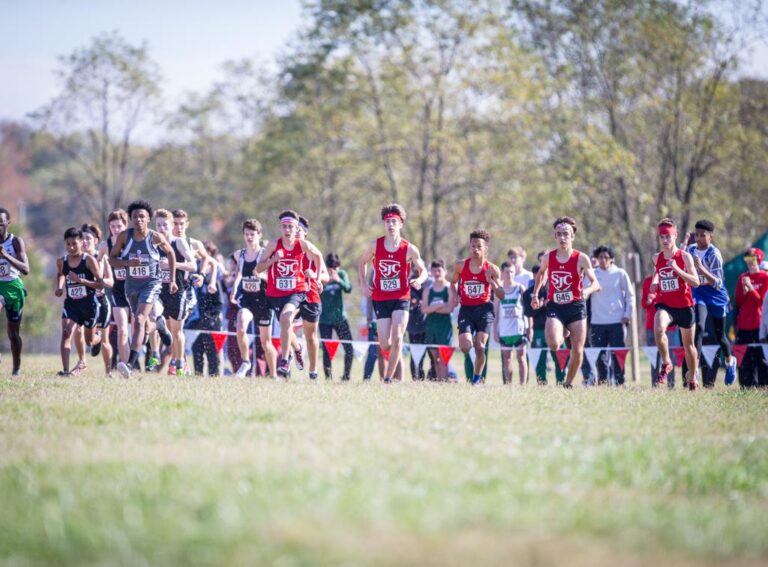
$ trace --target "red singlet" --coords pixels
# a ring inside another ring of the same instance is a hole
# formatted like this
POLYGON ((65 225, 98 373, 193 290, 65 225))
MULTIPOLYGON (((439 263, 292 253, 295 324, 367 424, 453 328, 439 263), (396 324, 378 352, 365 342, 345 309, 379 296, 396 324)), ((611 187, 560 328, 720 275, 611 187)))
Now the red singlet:
MULTIPOLYGON (((663 304, 673 308, 684 308, 693 306, 694 302, 690 285, 677 275, 672 268, 667 265, 668 261, 662 251, 657 258, 655 266, 658 277, 658 283, 656 303, 663 304)), ((685 264, 681 249, 677 249, 672 258, 681 269, 685 270, 685 264)))
POLYGON ((380 237, 376 242, 376 247, 373 261, 374 269, 372 300, 379 301, 410 299, 410 285, 409 281, 410 267, 407 257, 409 242, 402 238, 398 249, 392 253, 385 248, 385 237, 380 237))
POLYGON ((490 284, 486 275, 489 265, 488 261, 484 262, 479 273, 473 273, 470 268, 471 258, 466 258, 460 275, 459 288, 458 290, 461 306, 474 306, 486 304, 490 301, 490 295, 491 291, 490 284))
POLYGON ((274 297, 283 297, 297 293, 301 293, 306 291, 306 284, 303 266, 304 253, 298 240, 295 241, 293 249, 289 250, 283 247, 282 238, 277 241, 275 255, 279 250, 283 250, 283 257, 269 268, 266 295, 274 297))
POLYGON ((573 250, 567 261, 561 262, 557 257, 557 251, 556 249, 549 252, 548 261, 548 286, 547 299, 557 304, 568 304, 582 299, 582 278, 579 273, 578 262, 581 253, 577 250, 573 250))
POLYGON ((317 279, 319 275, 317 268, 315 268, 314 264, 306 254, 303 259, 302 268, 303 271, 312 270, 316 273, 316 277, 312 279, 307 279, 308 287, 306 294, 306 302, 313 304, 318 304, 321 302, 320 295, 320 286, 317 279))

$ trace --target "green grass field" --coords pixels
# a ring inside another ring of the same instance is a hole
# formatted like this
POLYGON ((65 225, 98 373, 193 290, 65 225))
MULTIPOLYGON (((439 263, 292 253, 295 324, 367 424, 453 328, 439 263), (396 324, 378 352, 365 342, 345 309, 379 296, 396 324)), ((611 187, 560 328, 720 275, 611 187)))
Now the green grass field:
POLYGON ((0 380, 0 563, 4 565, 447 565, 480 564, 575 565, 747 565, 768 563, 768 399, 764 393, 718 387, 717 391, 656 391, 634 384, 624 389, 501 386, 496 354, 489 384, 476 389, 465 385, 403 383, 387 386, 377 383, 310 383, 304 376, 285 384, 253 379, 179 379, 154 375, 131 381, 102 378, 94 369, 74 379, 55 379, 56 357, 27 358, 24 378, 0 380))

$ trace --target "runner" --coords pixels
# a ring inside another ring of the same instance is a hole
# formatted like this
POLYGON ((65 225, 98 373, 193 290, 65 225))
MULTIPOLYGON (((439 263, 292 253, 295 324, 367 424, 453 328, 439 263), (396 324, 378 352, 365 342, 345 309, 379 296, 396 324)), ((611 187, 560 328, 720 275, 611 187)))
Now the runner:
MULTIPOLYGON (((352 341, 352 336, 350 326, 344 306, 343 294, 352 292, 352 287, 347 271, 341 268, 339 255, 334 253, 328 253, 325 259, 329 280, 324 286, 321 296, 322 308, 319 325, 320 334, 323 339, 331 339, 334 331, 335 331, 339 340, 352 341)), ((352 343, 346 342, 341 345, 344 350, 344 369, 341 380, 347 382, 350 378, 352 362, 354 357, 352 343)), ((323 348, 323 362, 325 378, 331 381, 332 377, 331 359, 326 348, 323 348)))
MULTIPOLYGON (((310 380, 316 380, 318 376, 318 366, 320 342, 319 337, 318 324, 322 311, 321 294, 323 285, 328 279, 327 269, 322 258, 319 267, 305 255, 301 266, 307 281, 307 290, 305 300, 300 304, 299 313, 303 321, 304 336, 307 343, 309 374, 310 380)), ((296 237, 302 241, 306 239, 309 227, 309 221, 299 214, 299 229, 296 237)), ((298 364, 301 354, 301 344, 296 344, 298 348, 294 348, 298 364)))
POLYGON ((499 299, 504 299, 504 291, 501 285, 499 267, 487 260, 490 235, 486 230, 478 229, 469 234, 471 256, 454 264, 451 286, 461 305, 458 318, 459 347, 466 355, 474 346, 475 356, 471 381, 472 385, 479 385, 483 379, 483 373, 486 363, 486 346, 494 321, 494 309, 491 297, 491 291, 499 299))
POLYGON ((359 261, 359 282, 364 296, 372 298, 376 318, 379 343, 383 357, 389 355, 384 376, 384 383, 391 383, 402 357, 403 336, 407 327, 410 303, 410 286, 420 289, 427 277, 427 271, 418 249, 401 236, 401 230, 406 218, 406 212, 401 205, 394 203, 381 208, 381 217, 387 234, 369 244, 359 261), (374 267, 372 285, 368 285, 367 274, 368 263, 372 261, 374 267), (410 265, 413 265, 418 276, 410 281, 410 265))
POLYGON ((656 384, 663 385, 673 367, 666 332, 669 325, 674 324, 680 328, 688 371, 683 380, 691 391, 700 387, 696 378, 698 358, 694 343, 695 323, 691 288, 699 286, 699 279, 691 255, 678 248, 676 243, 677 229, 674 219, 664 218, 658 224, 658 233, 662 251, 654 256, 655 271, 650 291, 656 294, 656 312, 654 322, 655 341, 661 356, 661 363, 656 384))
MULTIPOLYGON (((160 257, 159 270, 162 287, 159 300, 156 304, 155 317, 167 317, 167 325, 173 339, 171 344, 170 361, 168 367, 168 375, 184 376, 184 351, 185 345, 183 329, 185 319, 188 313, 187 306, 187 297, 188 273, 196 271, 197 265, 194 259, 193 254, 186 239, 174 237, 172 233, 173 214, 165 209, 158 209, 155 213, 155 226, 157 231, 170 242, 176 260, 176 282, 177 290, 174 294, 170 288, 170 267, 166 254, 162 249, 158 250, 160 257)), ((151 361, 158 365, 160 364, 158 353, 154 351, 151 361)))
POLYGON ((277 375, 286 378, 290 377, 290 364, 288 359, 294 339, 293 318, 306 298, 307 285, 305 272, 302 268, 305 254, 318 266, 322 266, 322 258, 318 250, 310 241, 297 239, 299 228, 299 214, 292 210, 285 210, 280 213, 279 218, 282 237, 269 242, 256 267, 257 272, 268 271, 268 277, 266 294, 269 302, 278 317, 281 331, 281 358, 276 370, 277 375))
POLYGON ((252 320, 258 327, 259 340, 264 352, 270 378, 276 378, 277 353, 271 339, 272 311, 267 299, 265 291, 267 280, 266 273, 257 273, 256 267, 265 250, 261 246, 262 226, 257 219, 247 219, 242 224, 242 230, 245 247, 233 254, 238 259, 236 273, 230 297, 231 302, 238 306, 237 321, 237 341, 242 362, 236 373, 237 378, 244 378, 252 368, 249 355, 249 348, 247 332, 252 320))
POLYGON ((111 289, 114 284, 113 274, 106 257, 99 256, 98 249, 101 239, 101 230, 97 225, 83 224, 80 229, 83 236, 83 248, 85 252, 96 258, 102 277, 102 288, 97 290, 95 294, 96 299, 99 304, 99 316, 96 326, 100 339, 91 350, 92 356, 97 356, 101 351, 105 367, 105 374, 111 377, 113 351, 109 336, 109 330, 111 322, 111 303, 105 291, 111 289))
MULTIPOLYGON (((695 306, 695 343, 700 361, 707 319, 710 318, 715 337, 725 361, 725 384, 730 386, 736 379, 736 359, 733 355, 730 342, 726 334, 725 320, 728 312, 729 297, 724 285, 723 262, 721 252, 712 244, 715 228, 711 221, 703 219, 695 222, 695 243, 688 246, 687 251, 692 257, 699 279, 700 285, 692 290, 695 306)), ((715 369, 704 376, 703 383, 704 387, 714 387, 716 375, 716 364, 715 369)))
POLYGON ((22 340, 20 333, 20 326, 25 302, 26 292, 20 276, 29 274, 29 264, 23 239, 8 232, 11 221, 10 213, 4 208, 0 208, 0 263, 0 309, 5 311, 7 323, 7 329, 12 357, 12 376, 20 375, 22 340))
MULTIPOLYGON (((129 338, 130 310, 125 293, 126 268, 114 268, 110 266, 113 276, 113 285, 109 293, 112 317, 116 327, 116 340, 118 360, 126 360, 129 356, 129 338)), ((123 209, 115 209, 108 215, 108 222, 110 233, 110 237, 99 245, 98 254, 99 260, 109 259, 109 255, 119 234, 128 228, 128 215, 123 209)), ((113 352, 113 367, 116 363, 113 352)))
MULTIPOLYGON (((452 345, 452 327, 451 314, 456 301, 455 292, 446 279, 447 273, 444 259, 433 260, 430 266, 430 270, 432 278, 432 284, 426 287, 423 292, 421 307, 422 312, 426 317, 426 330, 425 343, 433 345, 452 345)), ((448 367, 443 361, 438 349, 434 347, 427 349, 432 360, 435 370, 435 379, 439 381, 448 381, 448 367)))
POLYGON ((158 266, 160 259, 159 250, 163 250, 168 258, 171 283, 168 287, 173 294, 177 291, 175 257, 174 250, 164 237, 148 227, 153 215, 153 209, 148 202, 140 200, 132 202, 127 211, 134 226, 118 235, 110 254, 110 263, 113 268, 127 268, 125 291, 134 318, 129 359, 121 359, 116 368, 124 378, 129 378, 145 339, 146 334, 158 329, 167 345, 173 340, 165 327, 163 317, 158 317, 156 323, 151 317, 151 311, 160 294, 162 287, 158 266))
POLYGON ((62 334, 60 346, 62 369, 57 375, 62 376, 71 376, 69 368, 72 335, 77 324, 83 327, 87 346, 94 346, 99 338, 94 331, 99 319, 99 303, 95 296, 96 291, 102 288, 102 280, 98 262, 94 257, 84 252, 82 231, 72 226, 64 232, 67 254, 57 260, 57 270, 55 295, 60 298, 66 292, 62 315, 62 334))
POLYGON ((546 279, 548 283, 547 308, 547 319, 545 331, 547 345, 551 351, 556 351, 562 343, 565 331, 569 333, 571 344, 570 358, 564 388, 571 388, 575 377, 582 365, 586 335, 586 300, 590 294, 600 290, 589 256, 573 248, 573 243, 577 229, 576 220, 566 216, 556 219, 553 225, 555 238, 559 246, 542 257, 540 268, 536 275, 531 305, 534 310, 542 307, 542 302, 539 298, 539 292, 546 279), (584 289, 582 283, 585 274, 591 284, 584 289))
MULTIPOLYGON (((515 267, 508 262, 504 262, 501 266, 501 284, 504 291, 504 299, 494 298, 494 338, 501 346, 515 349, 518 366, 520 385, 526 385, 528 377, 528 368, 526 350, 527 334, 526 330, 527 326, 523 308, 522 295, 529 287, 515 277, 515 267)), ((512 350, 502 349, 501 354, 503 384, 512 383, 512 350)))

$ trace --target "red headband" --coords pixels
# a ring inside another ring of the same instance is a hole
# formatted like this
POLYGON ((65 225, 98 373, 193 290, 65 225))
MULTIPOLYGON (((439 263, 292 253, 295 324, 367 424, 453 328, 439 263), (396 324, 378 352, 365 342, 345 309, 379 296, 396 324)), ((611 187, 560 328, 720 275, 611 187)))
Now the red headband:
POLYGON ((677 234, 676 228, 670 225, 663 224, 658 227, 658 234, 661 236, 671 236, 677 234))
POLYGON ((400 220, 402 222, 404 222, 402 218, 398 213, 394 212, 391 212, 384 215, 383 220, 387 220, 392 218, 396 218, 400 220))

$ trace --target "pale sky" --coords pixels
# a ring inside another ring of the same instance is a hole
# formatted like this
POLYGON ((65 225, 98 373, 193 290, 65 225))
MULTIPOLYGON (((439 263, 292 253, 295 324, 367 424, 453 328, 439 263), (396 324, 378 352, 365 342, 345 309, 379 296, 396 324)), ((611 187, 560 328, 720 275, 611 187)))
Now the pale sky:
POLYGON ((150 57, 160 66, 164 78, 163 87, 169 105, 179 102, 186 91, 204 91, 221 77, 220 66, 225 60, 255 57, 267 62, 273 61, 281 48, 292 38, 301 25, 301 9, 300 0, 40 0, 0 0, 0 119, 20 120, 55 96, 58 90, 53 71, 58 65, 57 57, 89 45, 93 36, 116 30, 131 44, 138 45, 143 41, 147 42, 150 57))
MULTIPOLYGON (((270 63, 302 25, 300 0, 0 0, 0 119, 20 120, 55 96, 58 90, 53 71, 57 66, 57 57, 89 44, 93 36, 117 29, 132 45, 147 41, 151 58, 159 64, 164 77, 163 89, 170 108, 180 102, 185 92, 206 90, 220 76, 219 67, 225 60, 255 57, 270 63)), ((768 46, 763 42, 756 44, 742 74, 768 79, 768 46)))

